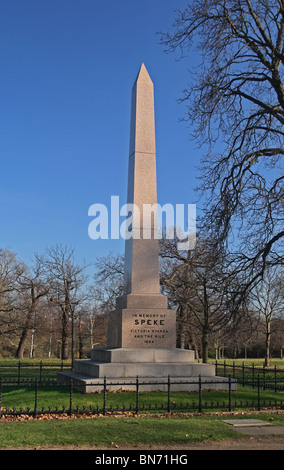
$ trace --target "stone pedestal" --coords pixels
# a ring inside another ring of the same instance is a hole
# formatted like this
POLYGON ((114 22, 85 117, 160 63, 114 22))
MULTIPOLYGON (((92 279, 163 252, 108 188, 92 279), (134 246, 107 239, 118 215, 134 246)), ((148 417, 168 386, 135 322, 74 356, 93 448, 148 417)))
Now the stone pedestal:
MULTIPOLYGON (((91 354, 91 360, 75 362, 74 372, 62 372, 58 374, 58 384, 67 384, 72 377, 74 387, 85 393, 91 393, 103 390, 104 378, 107 378, 107 390, 135 390, 137 375, 139 380, 139 391, 166 391, 168 386, 168 378, 170 377, 172 391, 196 391, 199 387, 199 379, 201 375, 202 389, 226 389, 227 385, 222 377, 216 377, 214 364, 199 364, 194 361, 194 351, 175 348, 104 348, 102 349, 92 349, 91 354)), ((231 389, 235 388, 234 382, 231 389)))

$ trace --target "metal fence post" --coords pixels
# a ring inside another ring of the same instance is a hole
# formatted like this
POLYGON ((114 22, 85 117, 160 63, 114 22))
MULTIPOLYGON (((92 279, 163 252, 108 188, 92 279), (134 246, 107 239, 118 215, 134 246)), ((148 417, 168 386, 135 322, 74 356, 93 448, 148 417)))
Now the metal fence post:
POLYGON ((40 367, 39 378, 40 382, 42 378, 42 366, 43 368, 42 363, 42 359, 40 362, 40 367))
POLYGON ((263 390, 267 389, 266 388, 266 378, 265 369, 265 365, 263 365, 263 390))
POLYGON ((103 396, 103 415, 106 415, 106 378, 104 375, 104 381, 103 396))
POLYGON ((201 414, 202 410, 202 386, 201 375, 199 375, 199 411, 201 414))
POLYGON ((170 379, 170 375, 168 375, 168 399, 167 410, 169 413, 171 409, 171 405, 170 390, 170 386, 171 384, 170 379))
POLYGON ((72 411, 73 399, 73 378, 71 378, 70 381, 70 389, 69 404, 70 402, 69 408, 69 412, 70 416, 72 415, 72 411))
POLYGON ((37 413, 38 403, 38 379, 36 379, 35 384, 35 400, 34 411, 34 415, 38 414, 37 413))
POLYGON ((276 393, 277 390, 277 368, 275 363, 274 372, 274 389, 276 393))
POLYGON ((231 404, 231 375, 229 375, 229 411, 230 413, 232 409, 231 404))
POLYGON ((258 373, 258 378, 257 382, 258 386, 258 410, 259 412, 261 408, 260 405, 260 378, 258 373))
POLYGON ((20 383, 20 378, 21 368, 21 364, 19 360, 18 365, 18 386, 20 383))
POLYGON ((139 411, 139 379, 137 374, 136 381, 136 413, 140 412, 139 411))

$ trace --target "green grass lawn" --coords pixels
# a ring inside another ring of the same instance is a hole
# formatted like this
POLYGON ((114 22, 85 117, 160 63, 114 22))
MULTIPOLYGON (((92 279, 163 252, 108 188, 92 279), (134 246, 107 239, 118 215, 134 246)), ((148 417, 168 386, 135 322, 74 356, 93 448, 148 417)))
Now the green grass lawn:
MULTIPOLYGON (((222 421, 227 416, 169 417, 120 417, 98 417, 74 419, 43 421, 5 422, 0 422, 0 448, 32 448, 38 446, 42 448, 75 446, 93 446, 103 448, 113 448, 117 446, 130 446, 134 448, 139 445, 145 445, 154 448, 160 444, 167 445, 184 445, 199 442, 214 442, 226 439, 240 439, 245 438, 240 434, 236 433, 233 428, 222 421)), ((273 425, 284 425, 284 415, 275 415, 261 415, 259 419, 266 420, 273 419, 273 425)), ((259 417, 254 415, 253 419, 259 417)))
POLYGON ((157 445, 161 443, 166 444, 179 444, 189 442, 198 442, 209 439, 214 440, 222 439, 229 435, 231 430, 218 420, 201 419, 174 419, 140 418, 108 417, 106 418, 80 419, 73 419, 57 421, 40 421, 8 423, 0 423, 0 448, 14 447, 53 446, 79 446, 88 445, 100 447, 113 447, 117 445, 126 445, 131 446, 139 444, 157 445))
MULTIPOLYGON (((216 441, 232 438, 242 440, 243 436, 235 432, 232 428, 221 421, 225 416, 221 413, 212 416, 205 413, 199 416, 192 414, 170 414, 164 413, 167 408, 167 393, 157 392, 139 392, 139 403, 140 411, 139 415, 113 416, 66 417, 66 419, 55 418, 51 419, 35 419, 10 422, 4 419, 0 420, 0 448, 17 448, 83 446, 95 446, 103 448, 118 446, 133 446, 141 444, 154 448, 160 444, 165 445, 169 444, 184 445, 188 443, 207 441, 216 441), (151 411, 147 411, 151 403, 151 411), (145 412, 141 409, 144 404, 145 412)), ((1 407, 34 409, 35 404, 35 390, 33 386, 19 387, 7 387, 3 386, 1 407)), ((39 387, 37 399, 38 412, 42 408, 55 410, 56 407, 69 409, 70 399, 68 387, 54 387, 39 387)), ((202 398, 203 411, 210 411, 215 413, 217 404, 219 411, 227 412, 228 392, 224 391, 202 391, 202 398), (210 408, 213 403, 214 409, 210 408)), ((257 403, 257 390, 247 386, 238 385, 238 390, 231 392, 232 410, 245 409, 247 403, 257 403)), ((72 398, 72 409, 95 408, 103 409, 103 394, 99 393, 89 394, 82 394, 74 390, 72 398)), ((198 405, 199 396, 197 392, 172 392, 170 396, 172 407, 176 407, 175 411, 190 412, 198 410, 187 406, 193 404, 198 405)), ((136 396, 134 392, 123 391, 115 393, 108 393, 106 400, 107 409, 118 407, 135 410, 136 402, 136 396)), ((284 393, 267 389, 261 391, 261 401, 270 402, 284 400, 284 393)), ((284 425, 284 414, 276 414, 271 415, 266 413, 259 416, 265 420, 274 419, 274 424, 284 425)), ((7 373, 6 377, 17 377, 15 365, 18 361, 10 361, 11 369, 1 369, 7 373)), ((35 368, 29 368, 28 377, 38 377, 39 366, 40 362, 32 363, 28 361, 29 365, 33 364, 35 368)), ((42 368, 42 377, 56 377, 57 370, 42 368)), ((27 369, 21 368, 21 374, 27 373, 27 369)), ((58 361, 58 371, 60 366, 60 361, 58 361)))
MULTIPOLYGON (((7 388, 3 384, 1 406, 5 408, 28 409, 33 410, 35 405, 35 390, 33 386, 28 386, 19 388, 16 386, 7 388)), ((61 360, 52 359, 43 361, 37 360, 21 360, 20 375, 21 380, 38 378, 41 364, 41 377, 45 379, 56 378, 61 366, 61 360), (56 364, 57 368, 48 366, 56 364)), ((42 407, 49 409, 55 410, 57 406, 60 410, 64 407, 68 410, 70 403, 69 391, 68 387, 43 387, 38 388, 37 406, 40 411, 42 407)), ((242 386, 242 374, 239 369, 235 369, 239 384, 237 391, 231 394, 232 409, 238 409, 257 403, 257 387, 242 386)), ((197 411, 199 397, 197 392, 172 392, 170 397, 172 409, 191 411, 197 411)), ((156 392, 148 393, 142 391, 139 395, 139 409, 143 412, 143 406, 147 411, 151 407, 152 411, 161 410, 167 410, 167 393, 156 392)), ((129 392, 108 393, 106 403, 107 409, 128 409, 135 410, 136 404, 136 394, 129 392)), ((217 409, 221 410, 228 409, 228 392, 202 391, 202 410, 217 409)), ((103 394, 82 394, 74 390, 72 400, 72 409, 83 408, 103 409, 103 394)), ((4 383, 5 378, 13 378, 17 381, 18 366, 19 361, 14 359, 1 359, 0 364, 0 375, 4 383)), ((260 400, 268 404, 284 400, 284 390, 276 392, 267 386, 265 390, 261 389, 260 400)), ((264 373, 268 385, 270 380, 273 388, 273 371, 264 373)), ((246 366, 255 363, 255 367, 260 366, 262 360, 256 360, 252 359, 247 361, 246 366)), ((226 360, 226 376, 232 372, 229 364, 233 364, 233 360, 226 360)), ((224 375, 223 361, 219 361, 218 370, 218 375, 224 375)), ((252 374, 251 370, 246 370, 246 379, 251 380, 252 374)), ((236 365, 241 365, 243 360, 235 360, 236 365)), ((260 374, 260 380, 263 380, 263 374, 260 374)), ((276 366, 279 367, 279 359, 276 366)))
MULTIPOLYGON (((37 411, 52 409, 52 411, 65 409, 68 412, 70 405, 70 400, 69 389, 64 387, 39 387, 37 397, 37 411)), ((35 406, 35 391, 33 387, 3 387, 1 404, 3 408, 20 410, 20 408, 34 410, 35 406)), ((168 403, 168 396, 166 392, 139 392, 139 413, 166 412, 168 403)), ((170 396, 170 403, 172 411, 194 412, 198 411, 199 397, 198 392, 172 392, 170 396)), ((106 394, 106 410, 126 410, 135 411, 136 407, 136 392, 131 392, 124 391, 114 393, 110 392, 106 394)), ((238 386, 238 390, 231 393, 231 410, 239 410, 253 407, 257 409, 258 398, 257 393, 257 389, 253 389, 249 387, 238 386)), ((103 393, 83 394, 74 390, 72 398, 72 410, 90 410, 90 409, 102 411, 104 403, 104 398, 103 393)), ((228 411, 228 391, 202 391, 202 411, 228 411)), ((268 407, 283 403, 284 408, 284 393, 276 393, 272 390, 261 390, 260 402, 262 406, 268 407)))

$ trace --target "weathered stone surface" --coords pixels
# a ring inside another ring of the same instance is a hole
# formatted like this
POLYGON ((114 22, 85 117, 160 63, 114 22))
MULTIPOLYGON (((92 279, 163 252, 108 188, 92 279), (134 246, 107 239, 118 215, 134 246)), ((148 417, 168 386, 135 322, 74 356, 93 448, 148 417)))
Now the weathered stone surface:
POLYGON ((150 363, 185 363, 187 364, 191 362, 194 363, 194 352, 190 350, 175 348, 99 348, 91 350, 91 361, 118 363, 127 363, 132 362, 137 363, 141 362, 150 363))
POLYGON ((257 419, 233 419, 231 420, 223 420, 224 423, 231 425, 235 427, 242 427, 261 426, 269 426, 272 424, 266 421, 262 421, 257 419))
POLYGON ((88 361, 80 361, 75 362, 74 371, 84 376, 97 377, 126 378, 130 378, 138 376, 141 378, 145 377, 158 378, 164 377, 167 378, 169 374, 171 377, 189 377, 202 375, 214 377, 215 373, 214 365, 209 364, 187 363, 175 363, 169 362, 165 363, 161 362, 123 362, 119 363, 88 361))
POLYGON ((167 296, 162 295, 158 294, 149 295, 133 294, 129 294, 127 295, 121 296, 116 299, 116 310, 128 308, 133 309, 147 309, 152 308, 157 309, 161 308, 167 310, 168 302, 167 296))
MULTIPOLYGON (((62 372, 58 374, 58 384, 68 384, 72 378, 74 387, 75 388, 84 393, 102 392, 104 388, 104 378, 99 377, 95 378, 81 375, 74 372, 62 372)), ((170 389, 172 392, 177 391, 199 391, 199 377, 195 375, 191 377, 187 375, 183 377, 177 377, 171 378, 171 382, 170 389)), ((139 391, 168 391, 168 377, 164 376, 165 377, 144 377, 139 380, 139 391)), ((106 386, 108 391, 113 391, 121 389, 135 391, 136 389, 136 376, 131 378, 107 378, 106 386)), ((228 378, 220 377, 204 376, 202 378, 202 390, 228 390, 228 378)), ((231 390, 237 390, 237 385, 236 380, 232 379, 231 384, 231 390)))
POLYGON ((131 309, 127 308, 109 313, 108 324, 108 346, 115 348, 148 348, 146 347, 157 348, 161 347, 168 348, 176 348, 176 317, 175 312, 167 309, 131 309))
POLYGON ((151 219, 151 224, 147 223, 144 228, 143 213, 143 204, 157 204, 156 161, 154 104, 154 90, 153 83, 143 63, 132 89, 132 101, 129 157, 127 202, 134 205, 132 230, 134 235, 125 242, 125 294, 143 294, 147 295, 160 293, 159 268, 159 251, 157 235, 157 218, 155 213, 151 219), (143 227, 147 233, 143 234, 143 227))
POLYGON ((116 348, 139 348, 176 347, 176 312, 168 309, 168 297, 160 294, 159 265, 159 251, 157 231, 157 212, 153 211, 147 219, 143 211, 144 204, 153 205, 157 204, 155 132, 154 103, 154 96, 153 83, 143 63, 132 89, 132 97, 128 186, 128 197, 127 202, 134 205, 132 231, 132 235, 125 243, 125 278, 124 295, 118 298, 116 302, 116 310, 109 313, 108 326, 108 346, 116 348))

